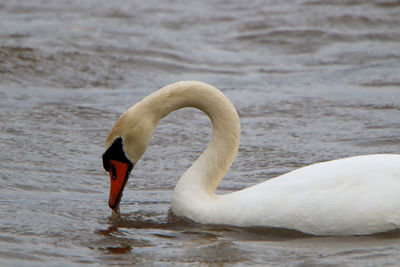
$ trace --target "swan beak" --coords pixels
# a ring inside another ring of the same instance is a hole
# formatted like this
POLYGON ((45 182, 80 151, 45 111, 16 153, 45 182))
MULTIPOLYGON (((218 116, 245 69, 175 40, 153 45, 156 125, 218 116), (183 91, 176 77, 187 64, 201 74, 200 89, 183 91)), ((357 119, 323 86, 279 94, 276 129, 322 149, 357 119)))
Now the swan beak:
POLYGON ((109 207, 114 210, 117 210, 121 199, 124 188, 129 177, 130 172, 133 168, 133 164, 128 163, 115 160, 110 160, 110 167, 109 171, 111 187, 110 188, 109 203, 109 207))

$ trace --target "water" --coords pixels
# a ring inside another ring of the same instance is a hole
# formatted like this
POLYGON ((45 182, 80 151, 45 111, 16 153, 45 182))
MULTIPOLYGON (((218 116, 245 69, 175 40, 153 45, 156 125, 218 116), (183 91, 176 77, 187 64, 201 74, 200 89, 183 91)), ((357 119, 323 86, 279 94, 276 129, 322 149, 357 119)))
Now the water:
POLYGON ((102 168, 103 143, 110 128, 121 113, 149 93, 171 82, 188 79, 205 81, 221 89, 233 102, 241 116, 242 138, 238 158, 217 191, 223 193, 240 189, 313 162, 368 153, 400 153, 400 1, 394 1, 236 1, 208 1, 196 2, 178 1, 5 1, 0 4, 0 264, 13 266, 100 265, 194 265, 239 266, 248 264, 288 266, 396 266, 400 260, 400 237, 398 232, 362 237, 314 237, 277 229, 244 229, 232 227, 199 225, 168 216, 172 190, 179 177, 205 147, 210 134, 210 122, 201 112, 188 109, 177 111, 161 122, 147 152, 132 173, 121 204, 122 218, 119 222, 112 219, 107 205, 109 178, 102 168))

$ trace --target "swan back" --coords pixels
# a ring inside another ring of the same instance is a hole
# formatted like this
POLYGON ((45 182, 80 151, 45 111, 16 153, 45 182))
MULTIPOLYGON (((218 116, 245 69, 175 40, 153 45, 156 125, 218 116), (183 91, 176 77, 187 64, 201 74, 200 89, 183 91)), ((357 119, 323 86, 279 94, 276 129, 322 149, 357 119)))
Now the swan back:
POLYGON ((251 187, 218 198, 216 208, 210 209, 208 223, 227 224, 233 224, 243 226, 267 226, 299 230, 306 233, 321 235, 341 235, 368 234, 391 230, 400 227, 400 173, 400 155, 386 154, 375 154, 346 158, 313 164, 290 172, 251 187))

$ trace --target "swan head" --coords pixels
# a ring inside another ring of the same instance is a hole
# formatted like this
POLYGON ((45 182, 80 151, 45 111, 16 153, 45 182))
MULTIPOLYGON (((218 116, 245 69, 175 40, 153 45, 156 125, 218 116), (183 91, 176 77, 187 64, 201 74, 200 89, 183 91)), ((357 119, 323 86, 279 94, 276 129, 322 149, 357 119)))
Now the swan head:
POLYGON ((105 151, 102 156, 103 164, 104 169, 109 173, 111 186, 110 188, 109 201, 109 207, 115 211, 118 211, 120 202, 124 188, 129 178, 130 172, 139 160, 147 148, 153 134, 156 124, 151 113, 142 111, 144 110, 135 106, 127 111, 119 118, 110 132, 105 143, 105 151))

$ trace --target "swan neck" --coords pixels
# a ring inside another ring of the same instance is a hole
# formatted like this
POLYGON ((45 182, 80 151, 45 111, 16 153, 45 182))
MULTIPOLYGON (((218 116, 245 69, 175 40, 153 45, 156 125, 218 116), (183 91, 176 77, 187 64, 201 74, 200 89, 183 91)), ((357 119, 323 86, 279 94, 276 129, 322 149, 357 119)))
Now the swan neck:
POLYGON ((214 194, 218 185, 230 167, 236 155, 238 149, 240 137, 240 124, 238 115, 232 104, 225 95, 213 86, 199 82, 180 82, 167 86, 156 92, 150 99, 149 106, 154 107, 159 121, 173 111, 185 107, 192 107, 200 109, 207 114, 211 121, 212 125, 212 133, 211 138, 207 147, 201 155, 183 175, 179 181, 175 190, 175 193, 179 194, 183 192, 191 194, 205 195, 209 196, 214 194))

